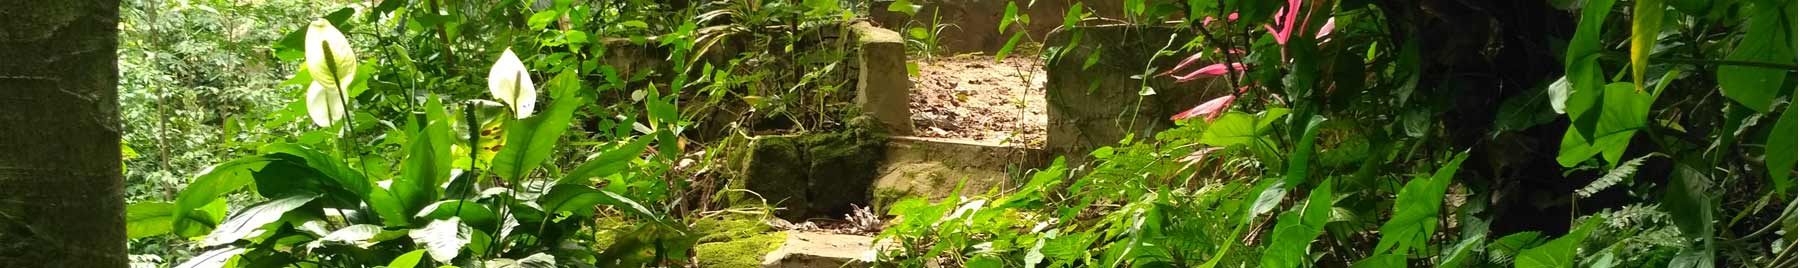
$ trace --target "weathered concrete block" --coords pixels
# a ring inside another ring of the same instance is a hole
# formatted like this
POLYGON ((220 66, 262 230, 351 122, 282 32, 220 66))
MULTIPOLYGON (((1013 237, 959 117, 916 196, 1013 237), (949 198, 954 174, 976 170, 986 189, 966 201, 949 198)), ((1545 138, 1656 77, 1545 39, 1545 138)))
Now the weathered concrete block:
POLYGON ((1174 38, 1177 45, 1191 39, 1169 27, 1113 25, 1109 26, 1086 26, 1060 30, 1051 34, 1045 45, 1050 46, 1064 45, 1077 31, 1084 35, 1084 42, 1066 48, 1067 54, 1046 64, 1047 81, 1046 92, 1048 124, 1046 149, 1055 154, 1067 156, 1072 163, 1082 163, 1088 151, 1098 147, 1116 144, 1129 133, 1140 139, 1151 138, 1157 132, 1174 126, 1169 117, 1203 102, 1206 97, 1224 94, 1227 87, 1223 81, 1192 81, 1178 85, 1170 77, 1147 77, 1146 68, 1153 67, 1160 71, 1173 67, 1183 56, 1154 57, 1156 53, 1174 38), (1091 66, 1083 66, 1086 59, 1091 53, 1100 53, 1097 63, 1091 66), (1151 95, 1140 95, 1146 85, 1155 92, 1151 95), (1138 76, 1149 81, 1132 78, 1138 76))
POLYGON ((999 145, 957 140, 916 137, 890 137, 886 146, 886 162, 882 166, 880 175, 875 183, 874 200, 877 208, 884 208, 888 204, 904 197, 923 197, 935 200, 951 196, 959 183, 964 184, 960 194, 970 195, 983 193, 994 187, 1010 187, 1010 173, 1046 166, 1052 157, 1042 149, 999 145))
POLYGON ((905 42, 901 36, 893 31, 873 26, 865 22, 860 22, 851 26, 858 44, 856 61, 858 65, 858 76, 856 96, 854 102, 865 113, 880 121, 889 133, 897 135, 910 135, 913 131, 909 102, 911 82, 907 76, 905 42))
MULTIPOLYGON (((883 156, 882 138, 866 131, 853 130, 845 132, 762 136, 751 138, 748 151, 737 166, 740 176, 732 179, 729 188, 753 191, 772 205, 785 208, 776 215, 793 222, 815 217, 840 217, 852 211, 852 205, 867 206, 870 200, 869 193, 883 156)), ((747 195, 728 195, 736 202, 749 202, 747 195)))

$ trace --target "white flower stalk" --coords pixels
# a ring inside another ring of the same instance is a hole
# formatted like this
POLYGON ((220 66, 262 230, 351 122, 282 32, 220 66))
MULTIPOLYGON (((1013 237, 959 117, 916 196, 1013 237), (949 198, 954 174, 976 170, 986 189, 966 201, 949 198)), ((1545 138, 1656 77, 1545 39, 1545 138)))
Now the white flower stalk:
POLYGON ((357 61, 353 49, 343 34, 328 22, 322 19, 311 22, 306 36, 305 55, 306 64, 313 80, 325 87, 345 90, 351 83, 356 73, 357 61))
POLYGON ((524 65, 509 47, 503 53, 500 58, 491 69, 488 79, 488 83, 491 95, 514 111, 516 118, 524 118, 532 114, 537 96, 533 82, 529 76, 524 65))
POLYGON ((346 113, 346 108, 342 90, 327 87, 316 81, 311 83, 305 95, 305 103, 310 117, 315 125, 322 127, 329 127, 345 117, 346 113))

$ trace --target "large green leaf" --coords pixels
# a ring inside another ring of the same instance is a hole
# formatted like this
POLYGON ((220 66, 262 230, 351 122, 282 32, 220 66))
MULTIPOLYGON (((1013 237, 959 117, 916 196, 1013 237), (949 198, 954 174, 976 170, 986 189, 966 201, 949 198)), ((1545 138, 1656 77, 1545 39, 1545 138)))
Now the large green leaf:
POLYGON ((525 177, 550 157, 557 142, 568 128, 574 111, 584 104, 583 98, 574 97, 555 100, 549 111, 520 120, 508 128, 506 144, 495 157, 492 170, 498 175, 509 180, 509 182, 515 182, 525 177))
POLYGON ((625 170, 628 164, 642 153, 652 139, 646 138, 639 138, 631 142, 623 144, 591 157, 584 163, 568 173, 562 178, 558 180, 558 184, 575 183, 589 183, 585 180, 596 178, 603 178, 625 170))
POLYGON ((224 247, 211 250, 202 253, 175 267, 178 268, 219 268, 228 267, 228 264, 236 257, 246 251, 245 248, 235 247, 224 247))
POLYGON ((275 199, 254 205, 233 215, 220 225, 204 239, 203 244, 209 246, 221 245, 233 242, 247 237, 251 237, 266 231, 262 229, 265 225, 279 221, 286 213, 309 203, 321 195, 298 195, 275 199))
POLYGON ((1394 202, 1395 211, 1390 219, 1380 227, 1381 237, 1375 249, 1379 252, 1391 249, 1393 253, 1405 255, 1412 247, 1425 247, 1429 238, 1435 233, 1437 226, 1445 191, 1461 164, 1468 156, 1467 152, 1458 153, 1449 163, 1441 167, 1430 177, 1415 178, 1404 185, 1394 202))
POLYGON ((1636 91, 1643 92, 1645 88, 1650 55, 1655 46, 1663 25, 1663 15, 1666 10, 1663 0, 1636 0, 1632 12, 1632 20, 1631 25, 1632 33, 1630 51, 1630 61, 1636 87, 1636 91))
POLYGON ((418 265, 425 254, 426 250, 420 249, 422 250, 415 250, 401 255, 390 261, 386 268, 413 268, 418 265))
POLYGON ((388 188, 402 207, 402 213, 410 215, 438 199, 442 192, 441 186, 450 176, 452 155, 450 145, 452 141, 449 128, 450 121, 447 116, 444 108, 438 99, 434 96, 427 98, 424 107, 426 121, 418 133, 411 136, 411 140, 406 149, 409 155, 402 163, 401 176, 395 178, 388 188))
POLYGON ((1574 259, 1576 250, 1587 236, 1589 232, 1598 227, 1602 222, 1602 217, 1591 217, 1578 228, 1566 235, 1553 240, 1537 247, 1522 251, 1515 260, 1514 267, 1519 268, 1573 268, 1575 264, 1574 259))
MULTIPOLYGON (((1614 83, 1606 86, 1600 97, 1605 100, 1598 103, 1603 107, 1584 107, 1580 108, 1572 103, 1570 107, 1572 116, 1578 108, 1595 117, 1597 122, 1589 127, 1595 133, 1591 143, 1579 136, 1578 130, 1579 126, 1572 126, 1564 136, 1557 159, 1559 163, 1566 167, 1571 167, 1597 154, 1602 154, 1602 158, 1615 165, 1620 162, 1622 155, 1636 131, 1646 126, 1650 107, 1660 92, 1637 92, 1630 83, 1614 83)), ((1583 95, 1578 92, 1574 96, 1583 95)))
POLYGON ((1592 140, 1595 136, 1591 128, 1596 118, 1583 115, 1581 107, 1593 107, 1588 103, 1601 101, 1597 98, 1589 99, 1573 97, 1585 92, 1592 93, 1596 96, 1606 82, 1599 67, 1598 58, 1603 52, 1601 41, 1601 30, 1616 0, 1594 0, 1587 3, 1583 8, 1581 18, 1574 35, 1571 39, 1565 54, 1564 64, 1565 76, 1568 81, 1571 94, 1568 105, 1570 117, 1584 140, 1592 140))
POLYGON ((1247 144, 1258 139, 1269 130, 1270 125, 1289 113, 1287 109, 1271 109, 1258 115, 1252 115, 1240 112, 1228 112, 1209 124, 1202 133, 1200 141, 1203 144, 1222 147, 1247 144))
POLYGON ((1301 137, 1297 142, 1293 151, 1289 153, 1290 158, 1287 164, 1287 169, 1285 181, 1289 186, 1297 186, 1304 182, 1308 177, 1310 169, 1311 158, 1315 153, 1315 140, 1318 134, 1320 125, 1327 120, 1322 116, 1313 115, 1304 125, 1304 131, 1301 137))
POLYGON ((1669 176, 1669 183, 1661 200, 1661 208, 1666 209, 1684 238, 1689 241, 1686 247, 1694 250, 1684 250, 1678 259, 1688 259, 1682 263, 1706 264, 1708 266, 1713 263, 1713 240, 1716 200, 1711 189, 1713 183, 1703 169, 1685 164, 1677 164, 1669 176))
MULTIPOLYGON (((1753 8, 1747 9, 1750 17, 1744 27, 1744 36, 1726 58, 1726 60, 1780 63, 1793 63, 1795 58, 1794 38, 1791 34, 1787 19, 1793 17, 1794 1, 1753 2, 1753 8)), ((1785 88, 1781 85, 1790 77, 1789 70, 1735 65, 1725 65, 1719 67, 1717 72, 1718 82, 1725 96, 1758 112, 1767 113, 1773 110, 1774 101, 1784 91, 1792 91, 1792 88, 1785 88)))
POLYGON ((1306 249, 1324 231, 1325 225, 1330 219, 1334 197, 1332 183, 1328 180, 1312 190, 1305 204, 1281 215, 1271 236, 1271 240, 1261 257, 1261 267, 1274 267, 1283 268, 1298 267, 1311 258, 1306 249))
POLYGON ((598 204, 604 204, 650 219, 656 219, 661 218, 655 212, 635 201, 615 193, 591 188, 585 185, 563 184, 554 187, 540 199, 539 203, 544 210, 551 213, 568 211, 581 215, 592 215, 591 207, 598 204))
POLYGON ((434 203, 419 211, 417 217, 428 220, 447 220, 453 218, 458 218, 468 225, 479 228, 490 229, 498 223, 499 219, 496 213, 486 205, 474 201, 462 200, 447 200, 434 203))
POLYGON ((433 220, 422 228, 412 230, 407 234, 416 244, 424 248, 432 259, 441 262, 448 262, 457 257, 465 245, 470 243, 473 229, 461 223, 459 219, 454 218, 446 220, 433 220))
POLYGON ((238 159, 214 166, 202 171, 199 176, 177 195, 171 223, 172 229, 175 233, 194 233, 194 224, 199 222, 189 220, 185 216, 197 209, 218 200, 224 195, 230 192, 236 191, 253 182, 253 172, 259 170, 273 160, 259 156, 253 156, 238 159))
POLYGON ((128 238, 134 239, 171 233, 172 228, 171 223, 173 219, 175 204, 168 202, 141 202, 128 205, 125 214, 125 224, 128 238))
POLYGON ((1765 164, 1776 191, 1789 191, 1794 186, 1794 182, 1789 179, 1796 165, 1796 125, 1797 121, 1796 109, 1799 105, 1789 104, 1787 109, 1776 122, 1766 139, 1765 146, 1765 164))
POLYGON ((302 164, 325 176, 338 186, 360 197, 367 197, 370 190, 371 184, 361 173, 346 165, 344 160, 325 152, 303 145, 288 143, 277 143, 264 146, 258 150, 265 154, 283 154, 299 158, 302 164))

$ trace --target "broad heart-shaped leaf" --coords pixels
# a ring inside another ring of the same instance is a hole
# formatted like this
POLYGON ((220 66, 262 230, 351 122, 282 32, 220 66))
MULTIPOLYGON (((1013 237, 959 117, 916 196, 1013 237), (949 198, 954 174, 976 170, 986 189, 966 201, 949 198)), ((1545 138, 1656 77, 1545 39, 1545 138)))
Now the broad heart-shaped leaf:
POLYGON ((557 142, 568 128, 573 112, 584 103, 581 97, 557 99, 548 112, 517 121, 508 128, 505 144, 495 158, 492 169, 495 173, 511 182, 515 182, 523 178, 549 158, 557 142))
POLYGON ((1395 211, 1390 219, 1380 227, 1381 237, 1375 251, 1382 252, 1392 249, 1392 253, 1404 255, 1413 247, 1425 247, 1429 237, 1436 232, 1440 207, 1444 199, 1444 193, 1462 163, 1468 156, 1467 152, 1460 152, 1448 163, 1441 167, 1429 178, 1415 178, 1404 185, 1394 202, 1395 211))
POLYGON ((342 90, 333 89, 326 87, 315 81, 307 89, 305 96, 305 101, 308 114, 315 126, 324 127, 328 127, 335 124, 346 116, 346 110, 344 94, 342 90))
POLYGON ((1307 260, 1312 260, 1305 249, 1324 231, 1325 225, 1329 220, 1332 209, 1332 202, 1334 198, 1332 182, 1328 180, 1313 189, 1305 204, 1280 215, 1269 244, 1261 257, 1261 267, 1291 268, 1300 266, 1307 260))
POLYGON ((580 215, 591 215, 592 211, 591 207, 598 204, 603 204, 650 219, 661 219, 658 215, 653 211, 639 203, 626 197, 607 191, 594 189, 584 185, 564 184, 554 187, 538 201, 542 208, 547 212, 552 213, 568 211, 580 215))
POLYGON ((125 214, 125 222, 128 238, 133 239, 168 234, 172 229, 173 212, 175 205, 169 202, 141 202, 128 205, 125 214))
POLYGON ((1590 128, 1595 136, 1591 143, 1579 136, 1576 129, 1580 126, 1572 126, 1564 137, 1557 161, 1566 167, 1571 167, 1589 158, 1595 154, 1601 154, 1608 163, 1617 164, 1635 132, 1646 126, 1651 105, 1660 93, 1660 88, 1655 92, 1637 92, 1630 83, 1614 83, 1606 86, 1600 97, 1603 101, 1596 102, 1602 107, 1588 107, 1580 109, 1597 119, 1590 128))
POLYGON ((357 72, 357 61, 353 48, 343 34, 327 20, 320 19, 312 22, 309 26, 306 36, 306 65, 314 81, 324 88, 342 91, 348 89, 357 72))
POLYGON ((346 165, 344 160, 333 155, 307 146, 289 143, 274 143, 262 147, 258 151, 265 154, 283 154, 292 156, 303 160, 302 164, 326 176, 340 187, 364 199, 368 196, 371 186, 368 180, 360 172, 346 165))
POLYGON ((243 253, 246 249, 234 246, 219 248, 204 252, 175 267, 178 268, 221 268, 226 267, 234 258, 243 253))
POLYGON ((631 142, 623 144, 598 154, 568 173, 562 178, 558 180, 558 184, 566 184, 570 183, 581 184, 590 183, 584 180, 595 178, 602 178, 623 171, 631 161, 642 154, 644 149, 652 139, 648 138, 639 138, 631 142))
MULTIPOLYGON (((1726 59, 1740 61, 1793 63, 1795 58, 1794 38, 1788 28, 1796 25, 1786 25, 1795 14, 1789 12, 1794 10, 1794 1, 1770 1, 1756 2, 1752 1, 1753 8, 1748 9, 1751 13, 1744 29, 1743 37, 1726 59), (1768 6, 1773 3, 1783 3, 1768 6)), ((1758 112, 1768 113, 1773 110, 1774 100, 1784 91, 1792 92, 1792 88, 1781 87, 1786 79, 1793 76, 1784 69, 1731 65, 1725 65, 1718 68, 1717 76, 1719 85, 1725 96, 1758 112)))
POLYGON ((314 193, 314 195, 298 195, 266 201, 252 206, 233 215, 206 237, 202 244, 209 246, 215 246, 230 243, 248 237, 254 236, 263 231, 261 228, 280 219, 286 213, 302 206, 321 196, 314 193))
POLYGON ((1687 248, 1697 250, 1691 253, 1686 250, 1676 259, 1689 259, 1682 262, 1702 264, 1710 264, 1714 262, 1714 215, 1718 209, 1716 198, 1710 190, 1713 182, 1702 168, 1678 163, 1669 176, 1669 183, 1661 200, 1661 207, 1668 212, 1682 235, 1690 243, 1685 243, 1687 248))
POLYGON ((420 262, 427 250, 420 249, 422 250, 415 250, 401 255, 392 260, 388 263, 387 268, 415 268, 420 262))
POLYGON ((426 121, 416 134, 411 135, 411 140, 406 149, 408 156, 402 163, 401 176, 394 178, 388 189, 400 203, 405 214, 412 214, 438 199, 442 192, 440 185, 449 180, 452 160, 451 150, 450 123, 443 106, 436 96, 427 98, 424 108, 426 121))
POLYGON ((1270 109, 1258 115, 1252 115, 1240 112, 1228 112, 1208 125, 1203 132, 1200 140, 1201 144, 1224 147, 1247 144, 1258 139, 1265 138, 1261 136, 1269 130, 1269 126, 1287 114, 1289 110, 1283 109, 1270 109))
POLYGON ((1519 268, 1573 268, 1575 264, 1574 256, 1578 247, 1593 229, 1599 226, 1602 222, 1600 217, 1589 217, 1581 226, 1564 236, 1552 240, 1540 246, 1522 251, 1514 261, 1514 267, 1519 268))
POLYGON ((179 234, 186 234, 197 233, 198 224, 208 224, 204 222, 190 219, 185 216, 198 209, 218 200, 225 194, 236 191, 253 182, 252 172, 261 169, 273 160, 260 156, 251 156, 230 161, 214 166, 202 171, 192 182, 177 195, 175 203, 176 207, 172 210, 171 223, 173 232, 179 234))
POLYGON ((1297 186, 1305 182, 1308 176, 1310 163, 1312 156, 1317 152, 1313 151, 1315 146, 1314 141, 1318 135, 1320 124, 1327 120, 1322 116, 1314 115, 1305 122, 1295 124, 1304 128, 1301 138, 1297 142, 1293 151, 1289 153, 1290 157, 1287 164, 1286 181, 1289 186, 1297 186))
POLYGON ((488 78, 488 87, 492 96, 496 99, 506 104, 514 113, 516 118, 525 118, 533 113, 537 96, 535 86, 529 75, 525 66, 511 49, 507 48, 491 68, 488 78))
POLYGON ((1765 164, 1776 191, 1783 192, 1791 190, 1795 183, 1789 179, 1794 172, 1796 164, 1796 125, 1797 121, 1796 108, 1800 106, 1790 103, 1787 110, 1778 119, 1767 137, 1765 144, 1765 164))
POLYGON ((441 262, 447 262, 455 258, 471 240, 472 229, 461 223, 459 219, 454 218, 446 220, 436 220, 432 221, 422 228, 411 230, 408 235, 417 245, 424 248, 432 259, 441 262))
POLYGON ((1564 62, 1565 76, 1569 83, 1570 99, 1567 105, 1570 117, 1575 122, 1574 126, 1585 140, 1591 140, 1596 136, 1590 127, 1595 119, 1583 115, 1581 107, 1590 107, 1592 102, 1600 100, 1574 97, 1585 92, 1598 93, 1606 82, 1598 63, 1598 59, 1603 50, 1601 43, 1601 32, 1615 0, 1594 0, 1588 2, 1583 8, 1580 20, 1575 34, 1571 39, 1566 50, 1564 62))

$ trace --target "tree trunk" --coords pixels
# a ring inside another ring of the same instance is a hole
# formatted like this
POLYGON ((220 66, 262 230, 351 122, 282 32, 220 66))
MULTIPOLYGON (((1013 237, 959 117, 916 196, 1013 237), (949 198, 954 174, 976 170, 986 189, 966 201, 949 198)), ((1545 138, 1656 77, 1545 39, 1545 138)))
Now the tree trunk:
POLYGON ((0 267, 126 267, 126 236, 123 222, 122 175, 120 152, 120 123, 118 119, 116 50, 119 9, 117 0, 21 0, 0 4, 0 267))

